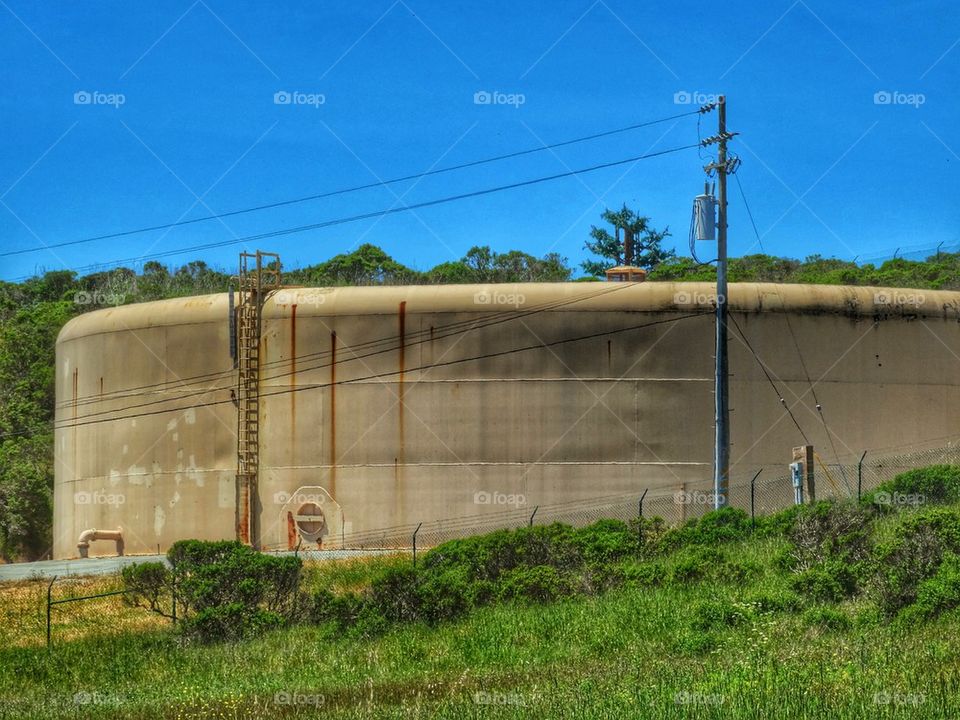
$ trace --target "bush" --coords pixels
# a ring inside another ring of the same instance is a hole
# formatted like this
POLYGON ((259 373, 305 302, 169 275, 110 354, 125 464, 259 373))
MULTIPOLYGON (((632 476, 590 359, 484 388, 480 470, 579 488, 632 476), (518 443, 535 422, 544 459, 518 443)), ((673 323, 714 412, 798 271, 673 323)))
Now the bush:
POLYGON ((668 576, 664 566, 659 562, 642 562, 644 563, 629 564, 624 567, 623 571, 625 584, 634 587, 657 587, 666 583, 668 576))
POLYGON ((669 584, 682 584, 700 581, 706 578, 716 576, 718 568, 727 561, 726 555, 721 549, 713 547, 694 547, 685 548, 677 553, 675 561, 668 571, 667 576, 669 584))
POLYGON ((840 611, 834 608, 821 606, 810 608, 803 613, 803 620, 806 624, 830 630, 847 630, 852 624, 850 618, 840 611))
POLYGON ((366 605, 389 622, 415 621, 421 618, 421 602, 417 572, 411 564, 386 569, 373 578, 366 605))
POLYGON ((124 567, 121 572, 125 588, 129 593, 123 597, 128 603, 147 608, 153 612, 168 617, 173 617, 173 589, 172 574, 166 565, 161 562, 149 562, 131 565, 124 567))
POLYGON ((692 617, 690 625, 694 630, 705 631, 722 627, 730 627, 739 625, 751 618, 750 607, 743 603, 733 603, 727 600, 710 600, 697 603, 692 609, 692 617))
POLYGON ((574 532, 573 543, 579 552, 584 562, 589 564, 610 563, 618 561, 629 556, 636 555, 640 548, 639 535, 640 530, 633 530, 624 522, 611 519, 603 519, 574 532))
MULTIPOLYGON (((466 568, 471 580, 481 579, 496 581, 501 575, 519 567, 531 567, 547 565, 562 569, 571 569, 583 565, 583 554, 578 546, 576 531, 572 527, 558 523, 550 525, 498 531, 485 535, 447 542, 428 552, 424 557, 423 567, 426 572, 433 572, 452 567, 466 568)), ((594 536, 603 534, 597 531, 594 536)), ((586 545, 590 540, 583 540, 586 545)))
POLYGON ((960 515, 951 509, 943 508, 931 508, 905 518, 895 530, 892 540, 877 548, 874 561, 875 571, 871 585, 872 592, 883 613, 889 617, 916 601, 919 585, 937 572, 946 552, 960 554, 960 515))
POLYGON ((528 568, 517 568, 504 575, 500 587, 500 598, 504 600, 518 600, 539 603, 549 602, 573 594, 573 585, 569 578, 559 572, 555 567, 545 565, 528 568))
POLYGON ((175 543, 168 552, 171 569, 158 562, 125 568, 123 575, 131 601, 163 614, 162 599, 176 587, 178 615, 183 633, 205 642, 237 639, 261 632, 298 618, 303 605, 299 585, 302 562, 296 557, 275 557, 262 554, 236 541, 209 542, 189 540, 175 543))
POLYGON ((942 613, 960 606, 960 557, 951 553, 946 555, 935 575, 921 582, 917 590, 915 603, 907 609, 908 617, 927 619, 935 617, 942 613))
MULTIPOLYGON (((913 504, 940 504, 960 502, 960 465, 934 465, 901 473, 892 480, 879 486, 864 498, 864 502, 881 505, 890 505, 892 500, 896 500, 897 496, 905 498, 913 504)), ((900 503, 893 503, 895 507, 900 503)))
POLYGON ((419 607, 425 620, 432 624, 455 619, 467 613, 473 604, 473 595, 467 571, 463 568, 451 568, 442 572, 429 574, 419 587, 418 592, 419 607))
POLYGON ((794 557, 794 568, 802 571, 829 560, 836 560, 848 563, 855 563, 863 561, 870 557, 871 549, 870 534, 872 521, 875 516, 869 507, 850 502, 821 501, 811 506, 805 506, 795 513, 793 526, 786 534, 793 547, 791 551, 794 557))
POLYGON ((719 510, 711 511, 699 518, 693 518, 680 527, 666 532, 661 543, 665 549, 679 548, 688 545, 712 545, 744 539, 750 535, 750 518, 744 511, 736 508, 727 507, 719 510))
POLYGON ((791 579, 791 586, 793 590, 814 600, 826 602, 838 602, 856 594, 858 589, 856 578, 851 568, 841 561, 830 561, 804 571, 791 579))
POLYGON ((781 588, 770 590, 761 590, 745 595, 743 599, 745 603, 755 608, 758 613, 769 613, 785 611, 797 611, 803 604, 801 598, 795 593, 789 590, 781 588))

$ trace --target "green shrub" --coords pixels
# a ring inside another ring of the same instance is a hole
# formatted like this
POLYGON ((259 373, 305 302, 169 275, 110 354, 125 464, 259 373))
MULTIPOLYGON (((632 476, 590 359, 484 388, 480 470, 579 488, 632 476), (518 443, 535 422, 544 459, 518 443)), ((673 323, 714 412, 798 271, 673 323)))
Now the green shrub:
POLYGON ((847 630, 852 624, 850 618, 842 612, 832 607, 817 606, 810 608, 803 613, 803 620, 806 624, 830 630, 847 630))
POLYGON ((841 561, 831 561, 809 569, 800 573, 791 579, 791 587, 795 591, 814 600, 826 602, 839 602, 844 599, 853 596, 857 591, 857 581, 852 569, 841 561))
POLYGON ((482 579, 496 581, 501 575, 519 567, 531 567, 547 565, 562 569, 571 569, 583 565, 583 555, 577 544, 576 532, 572 527, 558 523, 550 525, 499 531, 480 536, 447 542, 428 552, 424 557, 423 568, 429 573, 452 567, 466 568, 471 580, 482 579))
POLYGON ((624 566, 623 571, 625 584, 632 587, 657 587, 665 584, 668 579, 668 574, 664 566, 661 562, 649 561, 647 562, 628 564, 624 566))
POLYGON ((361 597, 354 593, 347 593, 337 596, 325 588, 316 592, 312 599, 312 603, 308 618, 312 623, 319 624, 332 621, 340 630, 352 626, 356 621, 364 604, 361 597))
POLYGON ((615 562, 629 556, 636 555, 640 546, 638 531, 632 529, 624 522, 611 519, 603 519, 583 528, 574 531, 573 544, 578 550, 585 563, 593 565, 615 562))
POLYGON ((467 613, 473 604, 470 582, 466 568, 450 568, 442 572, 428 573, 418 588, 419 608, 424 619, 432 624, 455 619, 467 613))
POLYGON ((691 610, 692 615, 690 625, 692 629, 702 631, 724 627, 731 627, 742 624, 751 618, 750 607, 743 603, 735 604, 725 599, 702 601, 694 605, 691 610))
POLYGON ((701 517, 688 520, 683 526, 669 530, 664 534, 661 543, 664 549, 678 548, 689 545, 712 545, 744 539, 750 535, 750 518, 744 511, 733 507, 726 507, 719 510, 710 511, 701 517))
POLYGON ((167 566, 161 562, 148 562, 130 565, 123 568, 121 574, 125 588, 129 593, 123 597, 130 604, 145 607, 158 614, 168 617, 173 617, 173 589, 172 574, 167 566))
POLYGON ((756 518, 755 537, 787 537, 790 532, 796 523, 797 515, 802 512, 805 506, 801 505, 794 505, 788 508, 766 516, 760 516, 756 518))
POLYGON ((505 600, 521 600, 530 602, 541 603, 549 602, 573 594, 573 585, 569 577, 562 574, 554 567, 545 565, 528 568, 517 568, 505 574, 500 582, 500 599, 505 600))
POLYGON ((299 618, 305 605, 299 586, 302 564, 299 558, 270 556, 258 552, 236 541, 211 542, 188 540, 175 543, 167 553, 171 567, 169 571, 155 567, 126 573, 124 577, 133 591, 132 595, 148 604, 159 583, 175 583, 181 631, 186 635, 206 642, 240 639, 299 618))
POLYGON ((421 619, 421 601, 417 571, 411 564, 383 570, 373 578, 365 605, 388 622, 403 622, 421 619))
POLYGON ((805 506, 795 512, 793 525, 787 533, 795 560, 795 568, 802 571, 831 559, 852 563, 860 562, 870 557, 871 547, 871 524, 876 514, 868 507, 851 502, 821 501, 813 505, 805 506))
POLYGON ((864 502, 884 506, 939 504, 960 502, 960 465, 934 465, 908 471, 898 475, 892 480, 879 486, 864 498, 864 502))
POLYGON ((949 552, 944 558, 939 568, 933 576, 921 582, 918 586, 914 604, 905 610, 905 614, 908 618, 929 619, 960 606, 960 557, 949 552))
POLYGON ((692 547, 684 548, 675 554, 675 561, 669 568, 667 576, 669 584, 682 584, 700 581, 708 577, 715 577, 720 566, 727 562, 727 557, 721 548, 694 546, 692 547))
POLYGON ((756 609, 758 613, 770 613, 786 611, 795 611, 801 608, 803 603, 800 597, 793 591, 783 588, 763 589, 745 595, 742 601, 756 609))
POLYGON ((950 508, 928 508, 914 515, 906 516, 896 528, 892 539, 876 549, 871 590, 884 615, 890 616, 916 601, 919 585, 937 572, 946 552, 960 554, 960 514, 950 508))

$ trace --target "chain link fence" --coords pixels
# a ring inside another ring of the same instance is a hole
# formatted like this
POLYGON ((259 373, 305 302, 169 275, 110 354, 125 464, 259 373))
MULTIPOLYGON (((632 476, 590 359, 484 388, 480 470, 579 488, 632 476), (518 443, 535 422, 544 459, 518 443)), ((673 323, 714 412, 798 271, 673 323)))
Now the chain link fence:
MULTIPOLYGON (((601 497, 558 504, 537 506, 524 504, 499 512, 382 528, 343 536, 343 547, 350 549, 397 549, 428 548, 449 540, 500 530, 559 522, 581 527, 606 517, 628 522, 642 515, 647 518, 660 517, 670 526, 702 515, 715 508, 713 478, 706 478, 701 482, 681 484, 673 488, 639 489, 637 493, 601 497)), ((859 497, 908 470, 934 464, 960 464, 960 445, 952 444, 943 447, 895 452, 865 452, 860 460, 849 463, 827 463, 817 454, 815 461, 817 499, 859 497)), ((759 467, 749 476, 732 477, 728 489, 728 504, 752 515, 766 515, 794 505, 794 491, 787 464, 759 467)))
MULTIPOLYGON (((701 482, 622 495, 614 495, 558 504, 535 506, 522 505, 497 513, 459 517, 415 525, 403 525, 344 536, 346 548, 369 552, 388 550, 408 552, 414 548, 425 549, 454 539, 496 531, 559 522, 580 527, 609 517, 627 522, 639 517, 660 517, 670 526, 707 513, 714 507, 713 480, 705 479, 701 482)), ((0 585, 0 642, 5 646, 27 647, 64 642, 86 636, 170 628, 170 619, 133 605, 127 600, 120 574, 101 577, 38 578, 0 585)), ((854 498, 867 493, 901 473, 919 467, 940 464, 960 464, 960 445, 890 453, 868 453, 853 463, 822 463, 818 457, 816 472, 817 498, 854 498)), ((750 476, 730 478, 729 505, 759 516, 787 508, 794 504, 794 491, 786 464, 758 468, 750 476)), ((305 551, 300 554, 306 561, 331 557, 324 551, 305 551)))
POLYGON ((37 578, 0 586, 0 645, 7 647, 52 647, 59 643, 89 636, 97 636, 135 631, 147 631, 170 626, 170 620, 128 603, 122 578, 118 575, 95 577, 37 578))

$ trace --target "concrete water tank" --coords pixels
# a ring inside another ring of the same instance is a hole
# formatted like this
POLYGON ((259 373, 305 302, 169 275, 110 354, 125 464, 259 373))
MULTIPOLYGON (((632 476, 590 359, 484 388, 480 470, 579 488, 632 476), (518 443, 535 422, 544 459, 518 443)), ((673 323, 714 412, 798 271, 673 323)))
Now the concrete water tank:
MULTIPOLYGON (((530 506, 675 488, 712 477, 713 419, 713 287, 707 284, 646 282, 284 289, 267 298, 262 312, 259 482, 254 504, 262 546, 285 548, 301 541, 332 547, 381 528, 504 512, 522 501, 530 506)), ((74 318, 58 338, 54 557, 76 556, 78 536, 86 529, 122 527, 127 554, 162 551, 181 538, 234 538, 237 525, 235 372, 229 349, 228 297, 222 294, 103 309, 74 318)), ((822 450, 831 445, 811 398, 811 381, 829 417, 836 454, 855 459, 863 448, 893 447, 957 434, 959 430, 960 293, 923 291, 920 302, 899 300, 905 291, 831 286, 732 284, 730 308, 740 327, 731 325, 732 482, 747 478, 761 465, 785 465, 792 447, 803 443, 752 352, 761 357, 813 444, 822 450)), ((114 553, 111 542, 90 545, 90 555, 114 553)))

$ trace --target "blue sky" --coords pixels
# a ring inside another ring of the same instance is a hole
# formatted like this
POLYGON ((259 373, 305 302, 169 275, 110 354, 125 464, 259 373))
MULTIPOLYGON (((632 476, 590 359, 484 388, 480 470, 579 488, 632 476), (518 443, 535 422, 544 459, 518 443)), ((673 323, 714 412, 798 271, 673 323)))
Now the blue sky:
MULTIPOLYGON (((624 0, 454 3, 417 0, 272 4, 207 0, 146 3, 41 3, 1 0, 0 57, 7 69, 0 118, 5 144, 0 173, 0 235, 5 252, 223 212, 364 183, 555 142, 691 110, 687 96, 727 93, 729 129, 742 133, 730 147, 743 161, 739 174, 768 252, 798 257, 816 253, 850 259, 960 242, 958 95, 954 81, 960 69, 960 7, 951 2, 728 2, 717 15, 698 2, 635 3, 624 0), (476 104, 476 92, 522 96, 523 104, 476 104), (276 104, 276 92, 300 93, 302 103, 276 104)), ((461 256, 475 244, 561 254, 577 264, 586 257, 582 243, 604 207, 625 203, 672 229, 680 253, 685 250, 692 197, 702 190, 702 162, 694 149, 628 165, 476 199, 263 241, 260 249, 280 252, 287 266, 310 264, 370 241, 419 270, 461 256)), ((621 135, 403 184, 163 231, 4 258, 0 279, 137 257, 492 187, 697 142, 696 118, 689 117, 621 135)), ((735 183, 730 186, 730 250, 733 255, 759 251, 735 183)), ((224 269, 234 269, 239 245, 165 258, 173 264, 199 258, 224 269)), ((716 113, 704 117, 703 135, 715 132, 716 113)))

